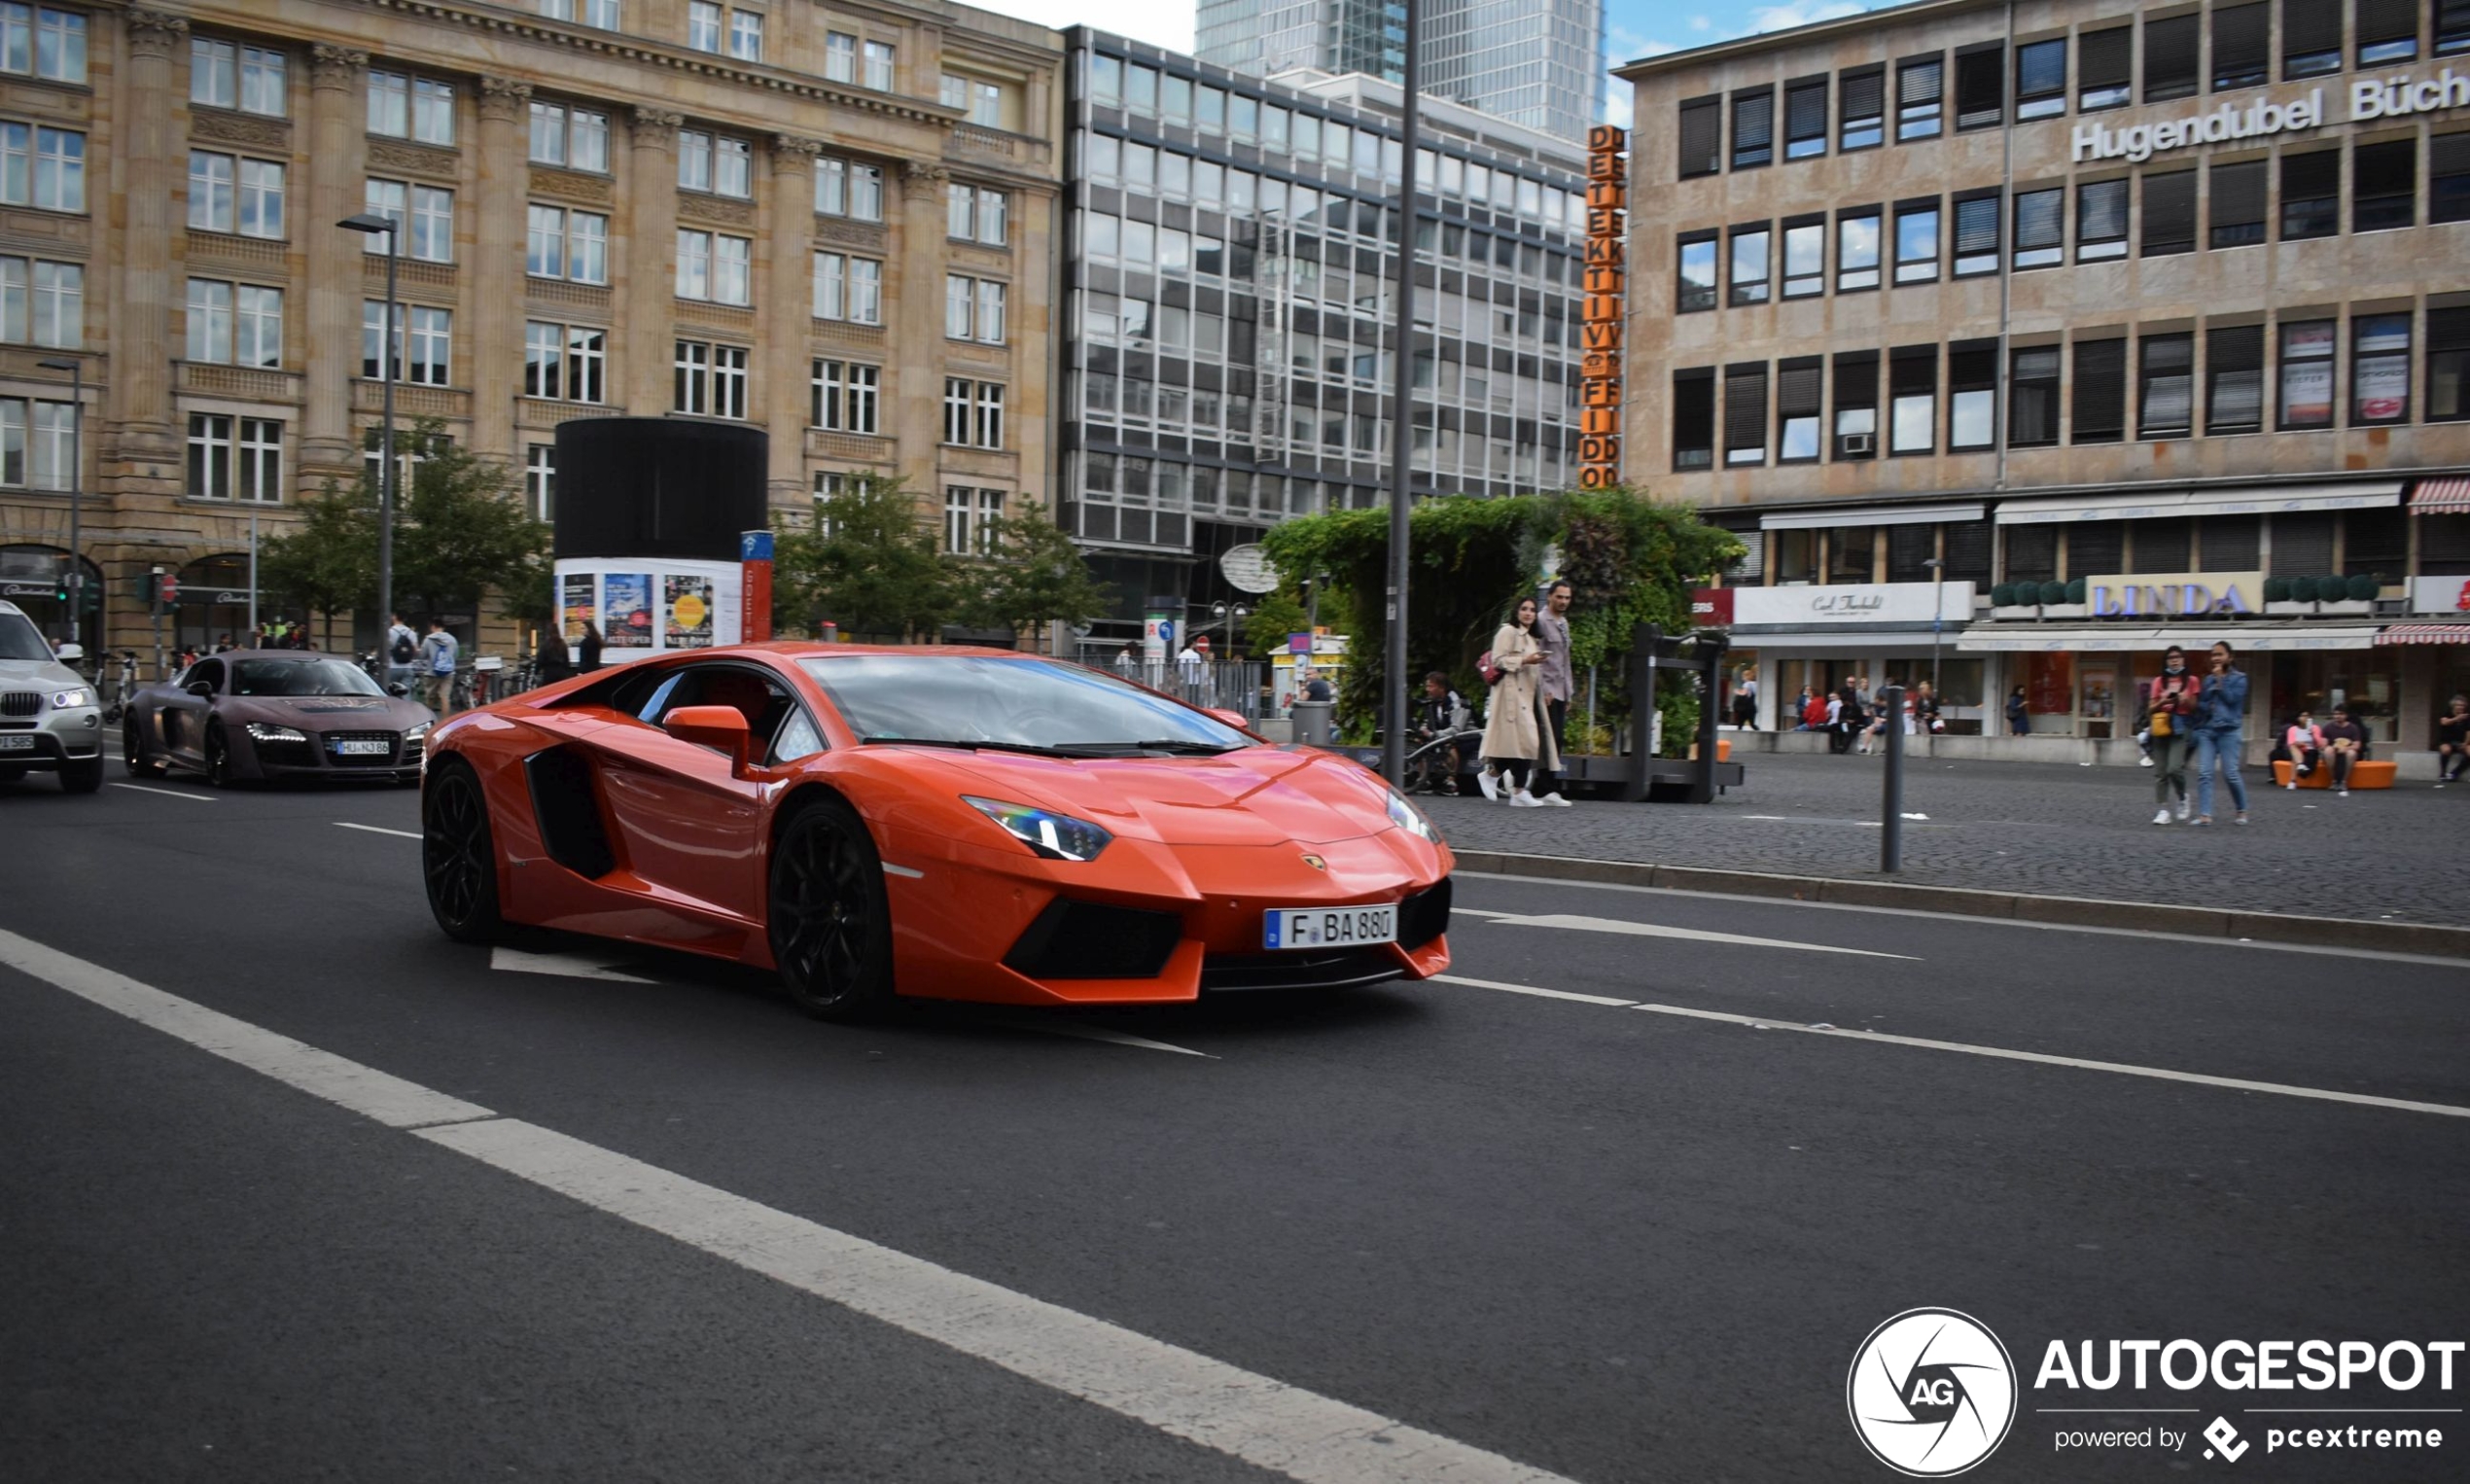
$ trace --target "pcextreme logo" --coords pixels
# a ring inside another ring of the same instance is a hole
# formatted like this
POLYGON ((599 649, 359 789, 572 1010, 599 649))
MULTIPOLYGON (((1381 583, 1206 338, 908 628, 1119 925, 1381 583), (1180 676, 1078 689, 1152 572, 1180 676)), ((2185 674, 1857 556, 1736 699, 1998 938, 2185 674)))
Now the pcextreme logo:
POLYGON ((1855 1352, 1847 1384, 1847 1405, 1856 1434, 1879 1461, 1908 1476, 1933 1478, 1961 1474, 1988 1458, 2006 1437, 2018 1411, 2018 1378, 2006 1348, 1988 1327, 1969 1316, 1950 1309, 1918 1308, 1893 1316, 1875 1328, 1855 1352))

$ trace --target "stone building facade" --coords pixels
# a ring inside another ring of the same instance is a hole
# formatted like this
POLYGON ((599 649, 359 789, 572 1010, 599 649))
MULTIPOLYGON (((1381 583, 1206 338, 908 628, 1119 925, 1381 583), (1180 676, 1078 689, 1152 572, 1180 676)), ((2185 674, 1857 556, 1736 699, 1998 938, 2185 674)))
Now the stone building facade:
POLYGON ((567 418, 618 414, 738 418, 767 429, 774 508, 802 508, 835 479, 874 471, 906 477, 929 525, 957 494, 976 510, 1046 503, 1049 231, 1057 199, 1060 38, 1044 28, 935 0, 812 8, 751 0, 539 0, 521 7, 448 0, 232 0, 173 10, 97 4, 30 7, 34 46, 1 36, 0 131, 0 584, 59 635, 70 617, 48 590, 68 548, 69 486, 82 482, 88 645, 143 650, 240 627, 251 514, 265 536, 287 529, 300 497, 355 476, 379 410, 384 241, 335 225, 367 210, 401 220, 398 423, 435 417, 459 443, 514 468, 537 513, 554 506, 553 432, 567 418), (87 388, 82 481, 67 406, 70 376, 39 362, 77 360, 87 388), (139 592, 155 567, 184 578, 182 601, 158 624, 139 592), (955 384, 993 419, 947 414, 955 384))

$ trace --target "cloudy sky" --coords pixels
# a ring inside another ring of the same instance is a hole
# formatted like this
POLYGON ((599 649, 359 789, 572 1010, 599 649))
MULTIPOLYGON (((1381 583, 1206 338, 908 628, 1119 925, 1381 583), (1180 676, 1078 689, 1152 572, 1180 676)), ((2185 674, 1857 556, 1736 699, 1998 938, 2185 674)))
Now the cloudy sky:
MULTIPOLYGON (((1761 3, 1757 0, 1608 0, 1607 64, 1703 45, 1757 31, 1781 29, 1863 11, 1885 0, 1790 0, 1786 3, 1761 3)), ((1060 27, 1084 23, 1183 53, 1193 49, 1193 0, 970 0, 981 7, 1060 27)), ((1612 122, 1627 124, 1626 88, 1615 81, 1610 89, 1612 122)))

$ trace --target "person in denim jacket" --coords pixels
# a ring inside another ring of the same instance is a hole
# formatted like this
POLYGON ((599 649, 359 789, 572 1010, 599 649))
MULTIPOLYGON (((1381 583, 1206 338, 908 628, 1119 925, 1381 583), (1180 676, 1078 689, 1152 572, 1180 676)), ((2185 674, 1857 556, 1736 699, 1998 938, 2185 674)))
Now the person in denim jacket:
POLYGON ((2237 667, 2231 645, 2216 642, 2210 649, 2210 674, 2197 698, 2192 724, 2195 759, 2198 773, 2195 826, 2211 825, 2213 782, 2216 766, 2220 769, 2237 811, 2236 824, 2248 824, 2246 793, 2241 771, 2241 732, 2249 687, 2248 677, 2237 667))

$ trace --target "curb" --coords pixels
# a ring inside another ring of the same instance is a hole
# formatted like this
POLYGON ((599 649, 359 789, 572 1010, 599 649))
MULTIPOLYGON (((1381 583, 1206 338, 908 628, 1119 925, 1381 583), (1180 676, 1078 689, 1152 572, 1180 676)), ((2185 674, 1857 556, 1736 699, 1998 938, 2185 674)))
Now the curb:
POLYGON ((2307 946, 2401 952, 2470 960, 2470 928, 2381 921, 2369 921, 1849 879, 1543 856, 1452 848, 1460 868, 1510 876, 1611 884, 1745 897, 1904 909, 2057 925, 2169 933, 2194 936, 2251 939, 2307 946))

